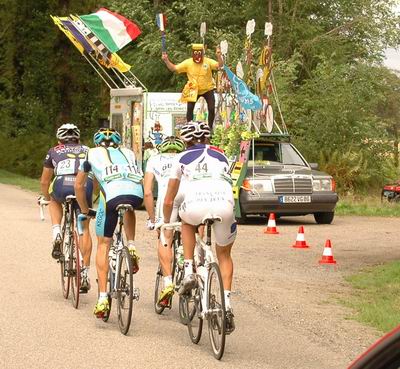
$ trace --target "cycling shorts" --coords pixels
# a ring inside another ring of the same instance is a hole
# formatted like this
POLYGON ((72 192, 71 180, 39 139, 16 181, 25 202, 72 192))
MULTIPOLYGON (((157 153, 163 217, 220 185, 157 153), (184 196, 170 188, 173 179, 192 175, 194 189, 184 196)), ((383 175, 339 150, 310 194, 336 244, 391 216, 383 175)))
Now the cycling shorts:
POLYGON ((101 237, 105 237, 112 238, 118 221, 118 213, 116 209, 118 205, 123 204, 130 204, 135 209, 139 207, 142 203, 143 199, 135 195, 120 195, 106 202, 104 201, 104 197, 100 196, 99 206, 98 207, 96 217, 96 235, 101 237))
MULTIPOLYGON (((68 195, 75 195, 74 186, 76 177, 72 175, 66 175, 64 176, 56 176, 52 182, 49 189, 49 194, 55 201, 59 203, 63 203, 68 195)), ((93 181, 89 177, 85 185, 86 199, 89 207, 93 206, 92 205, 93 181)))
POLYGON ((219 217, 223 220, 220 222, 215 222, 212 227, 216 243, 220 246, 225 246, 234 242, 237 231, 237 225, 234 214, 234 201, 231 185, 225 181, 205 180, 191 182, 187 189, 184 200, 179 208, 179 215, 185 223, 193 225, 200 225, 205 217, 219 217))

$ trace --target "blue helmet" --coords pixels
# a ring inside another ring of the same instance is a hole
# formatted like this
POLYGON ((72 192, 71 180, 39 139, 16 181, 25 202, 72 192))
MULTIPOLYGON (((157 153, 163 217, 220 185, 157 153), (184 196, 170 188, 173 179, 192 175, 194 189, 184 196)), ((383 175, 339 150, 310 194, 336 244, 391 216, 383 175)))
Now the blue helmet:
POLYGON ((100 128, 94 135, 93 139, 96 146, 117 146, 121 144, 122 142, 121 136, 115 129, 111 128, 100 128))

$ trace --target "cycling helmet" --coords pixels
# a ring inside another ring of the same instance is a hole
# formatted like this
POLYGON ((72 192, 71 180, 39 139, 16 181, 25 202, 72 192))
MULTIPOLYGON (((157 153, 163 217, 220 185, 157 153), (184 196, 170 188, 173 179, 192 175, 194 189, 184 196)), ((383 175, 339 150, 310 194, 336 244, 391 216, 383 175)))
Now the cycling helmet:
POLYGON ((71 123, 67 123, 60 126, 57 131, 56 136, 58 140, 65 142, 65 141, 74 140, 78 141, 80 138, 80 131, 76 125, 71 123))
POLYGON ((163 153, 173 151, 179 153, 185 150, 185 143, 180 139, 174 136, 169 136, 165 138, 164 138, 162 142, 156 146, 158 147, 157 148, 160 153, 163 153))
POLYGON ((115 129, 111 128, 100 128, 94 135, 93 139, 96 146, 117 146, 121 144, 122 140, 120 135, 115 129))
POLYGON ((207 123, 203 122, 202 122, 193 121, 189 122, 181 128, 180 135, 181 139, 186 142, 189 142, 193 140, 204 138, 209 138, 211 135, 210 128, 207 123))

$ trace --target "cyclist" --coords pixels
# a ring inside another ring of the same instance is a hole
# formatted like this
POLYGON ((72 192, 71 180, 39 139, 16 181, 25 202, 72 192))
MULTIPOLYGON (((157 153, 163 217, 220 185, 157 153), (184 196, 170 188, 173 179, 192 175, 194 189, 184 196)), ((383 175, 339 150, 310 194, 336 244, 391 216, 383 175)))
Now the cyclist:
MULTIPOLYGON (((74 185, 80 162, 84 159, 89 148, 87 146, 80 144, 80 131, 76 125, 71 123, 67 123, 60 126, 57 131, 56 136, 58 140, 58 145, 49 149, 43 164, 43 169, 41 179, 41 188, 42 196, 39 197, 39 206, 43 200, 50 201, 49 210, 51 218, 53 239, 52 256, 55 259, 59 259, 61 255, 61 247, 62 243, 61 230, 60 226, 63 214, 62 205, 68 195, 74 195, 74 185)), ((87 292, 90 288, 89 273, 92 244, 88 221, 84 223, 84 232, 80 244, 80 248, 83 259, 83 264, 81 272, 81 292, 87 292)), ((92 199, 93 183, 91 178, 87 183, 84 189, 84 194, 90 206, 92 199)))
POLYGON ((184 278, 178 292, 183 295, 196 286, 196 280, 193 269, 193 262, 196 228, 208 214, 217 215, 223 220, 212 225, 216 242, 216 252, 220 267, 223 282, 226 310, 227 334, 231 333, 235 328, 230 298, 233 273, 233 264, 231 256, 231 251, 236 235, 236 223, 234 215, 234 202, 231 181, 228 173, 229 169, 228 160, 220 149, 206 144, 210 134, 210 127, 205 122, 190 122, 181 128, 181 138, 185 141, 188 148, 185 152, 178 154, 173 165, 163 206, 164 214, 164 222, 170 222, 174 201, 180 185, 184 184, 184 199, 179 208, 179 215, 182 221, 182 238, 184 249, 184 278))
MULTIPOLYGON (((118 219, 117 206, 121 204, 129 204, 136 208, 140 206, 143 200, 142 173, 137 165, 134 153, 129 149, 120 147, 122 141, 120 135, 116 130, 109 128, 101 128, 94 135, 94 142, 96 146, 88 151, 85 159, 80 166, 75 185, 76 196, 83 214, 88 217, 93 215, 85 198, 84 187, 90 171, 100 184, 100 197, 96 217, 96 233, 98 240, 96 263, 98 277, 99 297, 93 313, 100 319, 110 309, 106 290, 108 267, 108 255, 112 238, 118 219)), ((134 274, 139 270, 138 257, 134 241, 135 237, 136 218, 134 212, 127 212, 124 217, 125 231, 127 237, 129 250, 132 256, 133 266, 134 274)))
POLYGON ((212 128, 215 116, 215 98, 214 94, 215 86, 215 82, 212 76, 212 71, 217 70, 222 68, 224 63, 219 46, 216 50, 217 61, 206 57, 205 54, 205 48, 203 44, 192 44, 192 58, 189 58, 176 65, 170 61, 166 52, 162 52, 162 59, 171 72, 182 73, 186 73, 187 75, 188 81, 183 92, 181 102, 187 102, 187 110, 186 117, 187 121, 191 121, 193 118, 193 114, 196 102, 200 97, 204 98, 207 104, 208 112, 208 123, 210 128, 212 128))
MULTIPOLYGON (((144 203, 149 216, 148 225, 148 229, 154 229, 155 223, 162 223, 162 219, 163 203, 168 184, 169 177, 173 161, 177 153, 182 152, 185 148, 185 143, 180 139, 173 136, 165 137, 157 147, 159 154, 151 157, 147 163, 144 181, 144 203), (154 209, 153 187, 154 179, 157 181, 158 188, 156 208, 154 209)), ((174 287, 172 279, 171 260, 172 262, 172 232, 168 232, 168 247, 164 247, 159 240, 157 241, 158 249, 158 257, 162 269, 164 284, 164 289, 162 290, 158 300, 158 305, 167 305, 174 292, 174 287)), ((177 221, 177 205, 174 209, 174 214, 170 220, 173 222, 177 221)))

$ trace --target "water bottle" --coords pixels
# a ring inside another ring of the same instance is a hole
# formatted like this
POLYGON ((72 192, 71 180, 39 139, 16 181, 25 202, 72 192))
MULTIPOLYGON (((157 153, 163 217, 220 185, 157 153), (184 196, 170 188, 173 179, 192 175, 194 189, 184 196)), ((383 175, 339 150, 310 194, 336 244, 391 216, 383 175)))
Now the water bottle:
POLYGON ((115 248, 113 247, 111 247, 109 251, 109 264, 111 269, 115 274, 116 270, 116 255, 115 248))
POLYGON ((181 245, 180 244, 177 248, 176 253, 177 251, 177 262, 179 269, 182 269, 184 267, 184 263, 183 246, 181 245))

